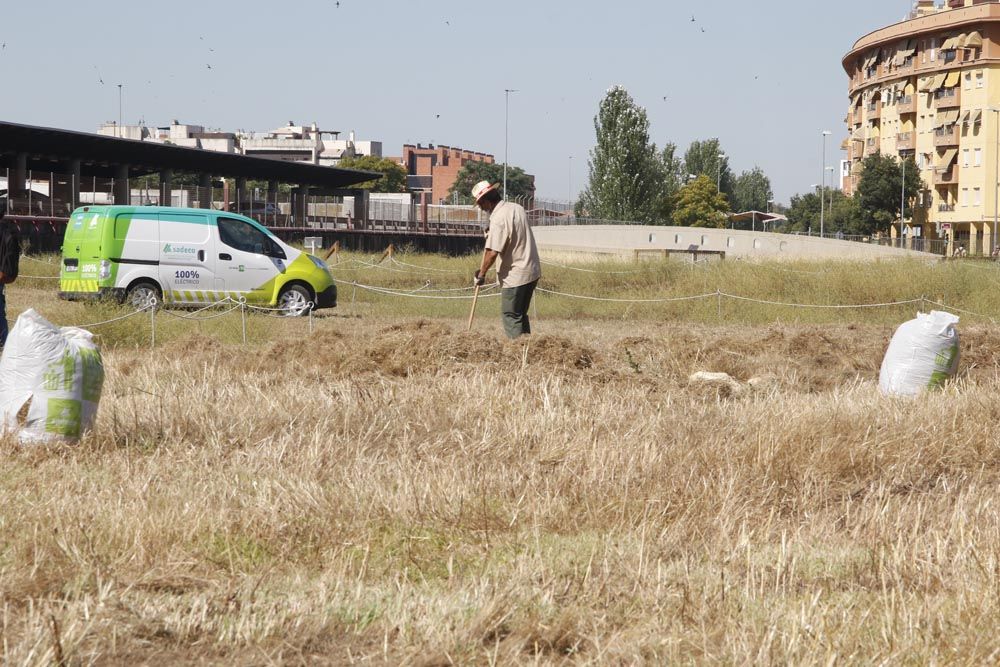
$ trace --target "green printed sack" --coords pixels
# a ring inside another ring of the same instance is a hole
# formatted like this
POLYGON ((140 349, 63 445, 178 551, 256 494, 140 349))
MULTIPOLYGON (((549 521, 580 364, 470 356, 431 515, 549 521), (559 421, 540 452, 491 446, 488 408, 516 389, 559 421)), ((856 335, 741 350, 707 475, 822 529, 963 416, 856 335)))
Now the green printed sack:
POLYGON ((0 360, 0 413, 6 431, 18 430, 21 442, 41 442, 53 440, 75 441, 94 424, 104 378, 103 361, 90 332, 74 327, 57 328, 34 310, 30 309, 20 315, 10 332, 0 360), (22 425, 18 423, 18 413, 29 400, 26 422, 22 425))

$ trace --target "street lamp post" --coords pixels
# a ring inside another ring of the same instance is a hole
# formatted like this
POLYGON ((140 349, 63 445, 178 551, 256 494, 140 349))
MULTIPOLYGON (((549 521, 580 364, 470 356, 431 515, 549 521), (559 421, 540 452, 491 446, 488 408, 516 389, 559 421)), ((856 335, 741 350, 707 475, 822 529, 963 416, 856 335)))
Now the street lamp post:
MULTIPOLYGON (((821 201, 821 221, 822 219, 822 208, 824 200, 823 194, 821 188, 820 184, 812 184, 811 187, 819 192, 819 197, 821 201)), ((808 232, 811 237, 811 223, 808 232)))
POLYGON ((905 187, 906 165, 906 161, 903 155, 900 155, 901 167, 901 202, 900 225, 900 233, 902 234, 905 218, 905 187))
POLYGON ((723 162, 727 155, 719 153, 717 159, 717 191, 721 192, 721 170, 723 162))
POLYGON ((506 202, 507 198, 507 177, 508 155, 509 120, 509 95, 513 92, 519 92, 515 89, 505 89, 505 150, 504 157, 503 180, 503 197, 506 202))
POLYGON ((567 200, 572 210, 572 205, 573 201, 572 194, 572 162, 573 156, 569 156, 568 163, 568 196, 567 200))
MULTIPOLYGON (((766 201, 766 212, 769 216, 770 212, 770 206, 774 203, 774 199, 770 199, 766 201)), ((767 221, 766 219, 763 223, 763 231, 766 231, 766 225, 767 221)), ((772 233, 773 231, 773 224, 772 226, 772 233)))
POLYGON ((119 93, 119 112, 118 131, 117 133, 120 139, 121 136, 122 118, 123 115, 122 112, 122 94, 123 84, 117 84, 118 89, 119 93))
POLYGON ((821 132, 822 138, 822 171, 821 175, 822 177, 820 195, 821 202, 820 225, 820 236, 822 239, 824 232, 824 204, 825 196, 824 192, 825 186, 825 182, 826 166, 825 161, 826 137, 833 133, 825 130, 821 132))
POLYGON ((993 228, 994 244, 994 250, 1000 246, 1000 229, 998 229, 998 212, 1000 212, 1000 108, 994 107, 988 107, 988 110, 996 114, 995 131, 997 135, 994 149, 995 151, 995 168, 994 179, 995 185, 994 208, 994 224, 993 228))

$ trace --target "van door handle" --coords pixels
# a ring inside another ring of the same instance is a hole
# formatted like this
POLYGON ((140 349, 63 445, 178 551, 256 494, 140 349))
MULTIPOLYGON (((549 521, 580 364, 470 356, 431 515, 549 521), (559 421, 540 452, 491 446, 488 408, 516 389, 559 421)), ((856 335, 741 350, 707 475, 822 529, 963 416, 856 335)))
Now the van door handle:
POLYGON ((203 262, 205 259, 205 251, 203 250, 198 250, 197 255, 198 261, 203 262))
POLYGON ((232 260, 232 256, 230 254, 226 253, 220 253, 219 255, 219 259, 222 260, 232 260))

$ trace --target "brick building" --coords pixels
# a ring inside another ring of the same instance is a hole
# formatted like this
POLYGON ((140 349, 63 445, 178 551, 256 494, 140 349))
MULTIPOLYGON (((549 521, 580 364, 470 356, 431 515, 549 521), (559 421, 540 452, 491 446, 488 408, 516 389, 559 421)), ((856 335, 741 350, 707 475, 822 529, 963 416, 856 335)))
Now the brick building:
POLYGON ((496 163, 493 155, 442 145, 436 147, 432 144, 426 146, 420 145, 404 144, 400 162, 408 174, 407 185, 410 191, 416 193, 429 193, 431 203, 441 203, 446 199, 459 171, 468 162, 485 162, 489 164, 496 163))

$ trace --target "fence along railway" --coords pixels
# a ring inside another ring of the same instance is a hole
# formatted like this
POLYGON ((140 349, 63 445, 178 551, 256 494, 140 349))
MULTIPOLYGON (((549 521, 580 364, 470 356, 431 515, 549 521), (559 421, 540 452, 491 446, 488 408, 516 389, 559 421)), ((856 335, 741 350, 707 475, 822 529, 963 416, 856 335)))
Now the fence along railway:
POLYGON ((322 237, 325 246, 338 240, 344 249, 368 250, 383 249, 389 244, 410 245, 432 252, 466 253, 481 245, 484 220, 468 207, 451 207, 373 200, 369 192, 355 186, 382 176, 376 173, 224 153, 58 129, 0 122, 0 176, 5 181, 0 200, 11 220, 17 223, 31 251, 58 251, 71 210, 88 204, 167 205, 225 210, 252 217, 273 230, 282 239, 293 243, 307 236, 322 237))

